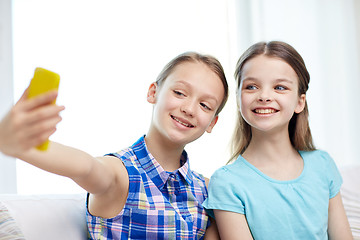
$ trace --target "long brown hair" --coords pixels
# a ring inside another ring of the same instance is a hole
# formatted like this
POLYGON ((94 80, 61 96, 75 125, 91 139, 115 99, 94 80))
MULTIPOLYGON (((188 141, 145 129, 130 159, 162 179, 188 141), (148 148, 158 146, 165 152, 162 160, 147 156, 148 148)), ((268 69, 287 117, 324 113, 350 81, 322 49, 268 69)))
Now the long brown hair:
MULTIPOLYGON (((273 41, 269 42, 260 42, 253 45, 244 52, 239 59, 236 66, 235 74, 234 74, 237 86, 237 90, 236 94, 239 99, 239 88, 241 81, 243 67, 247 61, 259 55, 263 55, 280 59, 284 61, 290 65, 296 73, 298 77, 298 92, 299 96, 302 94, 306 94, 310 80, 310 76, 307 70, 303 59, 297 51, 290 45, 284 42, 278 41, 273 41)), ((309 125, 308 118, 309 113, 308 111, 307 102, 305 102, 305 106, 302 112, 294 114, 290 121, 288 129, 291 142, 294 148, 299 151, 310 151, 315 150, 309 125)), ((243 118, 240 112, 240 108, 239 101, 237 101, 237 119, 234 133, 233 134, 231 145, 231 157, 229 162, 235 159, 247 149, 252 137, 251 127, 243 118)))
POLYGON ((175 67, 185 62, 200 62, 204 64, 216 74, 220 79, 223 85, 224 89, 224 96, 220 105, 215 114, 215 116, 219 114, 225 105, 227 101, 228 97, 228 85, 223 68, 220 62, 214 57, 209 55, 205 55, 195 52, 186 52, 179 55, 170 61, 163 69, 158 76, 156 82, 159 87, 163 83, 170 74, 174 71, 175 67))

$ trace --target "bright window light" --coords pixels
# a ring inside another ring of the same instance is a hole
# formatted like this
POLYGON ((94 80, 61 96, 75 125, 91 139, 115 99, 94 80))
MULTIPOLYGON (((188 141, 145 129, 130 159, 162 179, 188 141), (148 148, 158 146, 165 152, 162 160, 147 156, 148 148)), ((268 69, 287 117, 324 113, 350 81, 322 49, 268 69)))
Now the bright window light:
MULTIPOLYGON (((15 99, 18 99, 29 83, 36 67, 42 67, 58 73, 61 77, 58 99, 57 103, 67 108, 62 114, 63 119, 51 140, 83 150, 95 156, 117 151, 130 145, 147 132, 150 122, 152 107, 145 99, 149 84, 154 81, 164 65, 178 54, 187 51, 196 51, 213 55, 221 61, 228 76, 232 76, 233 65, 229 63, 228 12, 226 1, 187 0, 183 1, 115 1, 107 0, 101 1, 69 0, 57 1, 35 0, 13 0, 13 22, 15 99)), ((232 110, 236 108, 230 102, 221 114, 213 133, 205 135, 197 141, 187 146, 192 168, 208 177, 219 167, 227 162, 227 147, 232 129, 232 110)), ((17 166, 18 186, 18 194, 50 193, 74 193, 84 191, 69 179, 45 172, 18 160, 17 166)), ((229 77, 229 84, 234 80, 229 77)))

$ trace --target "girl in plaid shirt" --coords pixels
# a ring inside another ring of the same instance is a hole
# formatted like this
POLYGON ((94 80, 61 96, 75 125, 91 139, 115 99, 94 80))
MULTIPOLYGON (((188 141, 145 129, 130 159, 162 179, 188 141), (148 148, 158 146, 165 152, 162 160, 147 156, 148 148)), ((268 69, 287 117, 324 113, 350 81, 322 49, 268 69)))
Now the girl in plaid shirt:
POLYGON ((211 132, 218 119, 218 115, 226 103, 228 95, 228 86, 222 66, 214 57, 188 52, 178 56, 168 63, 148 90, 147 101, 153 105, 153 114, 149 131, 130 147, 118 152, 95 158, 82 151, 53 142, 52 141, 47 151, 40 151, 34 148, 48 138, 55 130, 56 125, 61 119, 59 114, 65 107, 50 104, 56 97, 57 93, 53 92, 31 99, 27 99, 27 90, 0 124, 0 151, 6 154, 23 160, 46 171, 69 177, 88 192, 87 205, 87 217, 90 239, 218 239, 216 224, 211 224, 201 204, 208 195, 204 177, 190 169, 189 161, 184 147, 201 136, 205 132, 211 132))

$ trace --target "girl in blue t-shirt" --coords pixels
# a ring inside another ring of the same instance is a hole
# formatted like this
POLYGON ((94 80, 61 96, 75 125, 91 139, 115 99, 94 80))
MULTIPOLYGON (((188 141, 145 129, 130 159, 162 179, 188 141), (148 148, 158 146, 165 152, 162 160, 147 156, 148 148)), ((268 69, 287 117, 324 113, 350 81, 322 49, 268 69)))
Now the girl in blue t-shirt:
POLYGON ((283 42, 274 41, 269 43, 261 42, 255 44, 245 51, 238 61, 235 73, 237 87, 238 119, 233 138, 231 163, 217 170, 211 178, 209 186, 209 197, 203 204, 216 219, 221 239, 287 239, 352 239, 350 228, 344 209, 340 193, 342 179, 333 160, 326 152, 317 150, 313 143, 308 121, 308 111, 306 97, 310 77, 302 58, 293 47, 283 42))

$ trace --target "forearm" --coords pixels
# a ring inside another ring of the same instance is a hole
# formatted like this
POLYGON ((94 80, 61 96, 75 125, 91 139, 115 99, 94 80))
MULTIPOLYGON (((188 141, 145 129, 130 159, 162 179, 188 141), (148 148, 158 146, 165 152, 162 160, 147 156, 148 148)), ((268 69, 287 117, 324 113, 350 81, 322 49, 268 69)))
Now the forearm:
POLYGON ((83 188, 92 193, 102 193, 110 188, 117 172, 118 162, 110 158, 95 158, 80 150, 53 142, 50 142, 49 147, 46 151, 40 151, 34 148, 47 140, 56 130, 57 123, 61 121, 60 112, 64 110, 64 106, 57 106, 51 103, 56 99, 57 92, 51 92, 31 99, 27 99, 27 90, 15 105, 10 110, 0 122, 0 151, 7 155, 20 159, 43 170, 70 178, 83 188))
POLYGON ((86 177, 96 163, 96 159, 87 153, 77 149, 54 142, 51 142, 47 151, 40 151, 35 148, 25 151, 17 157, 22 160, 32 165, 49 172, 64 176, 71 178, 79 178, 86 177))
POLYGON ((105 158, 96 158, 80 150, 54 142, 51 142, 47 151, 40 151, 34 148, 27 151, 20 155, 18 158, 34 166, 49 172, 71 178, 74 182, 87 191, 94 194, 102 193, 108 189, 113 181, 115 169, 118 162, 109 157, 105 158), (115 164, 110 163, 115 161, 115 164))

